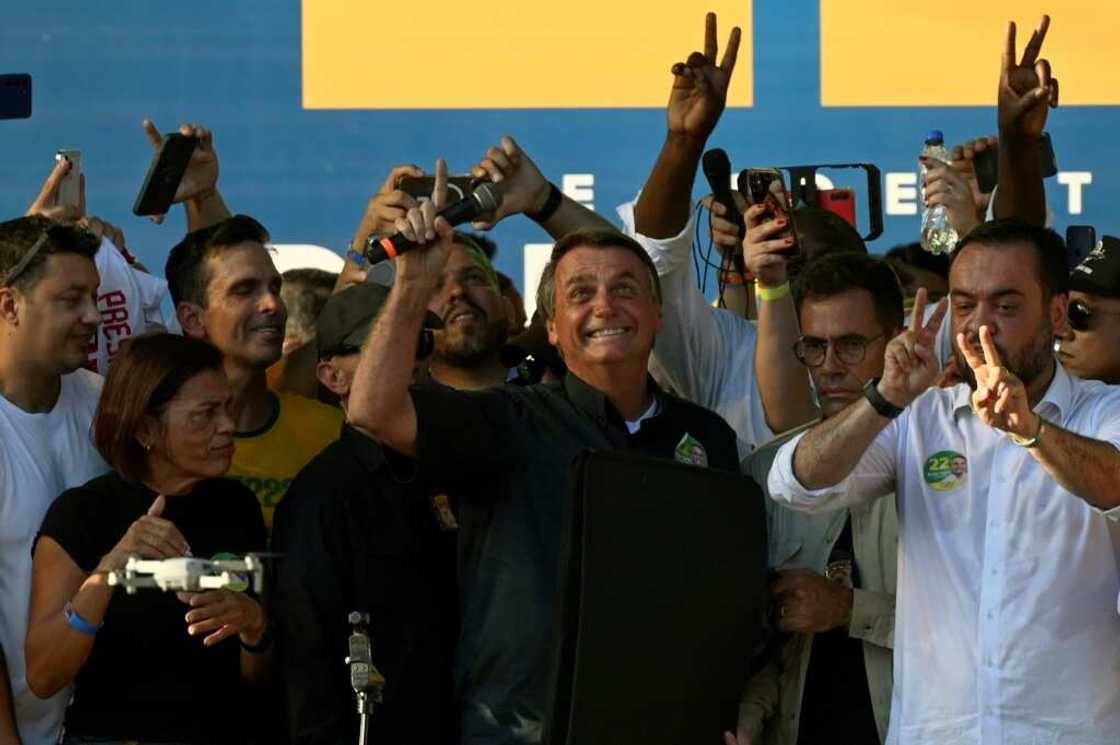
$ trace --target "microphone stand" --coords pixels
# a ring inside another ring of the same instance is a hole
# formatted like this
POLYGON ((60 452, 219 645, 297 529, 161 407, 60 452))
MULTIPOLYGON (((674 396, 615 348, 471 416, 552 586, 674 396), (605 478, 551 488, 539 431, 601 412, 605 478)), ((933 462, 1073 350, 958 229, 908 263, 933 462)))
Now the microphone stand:
POLYGON ((348 621, 353 629, 348 643, 349 653, 344 662, 349 666, 350 684, 356 695, 357 710, 359 714, 359 745, 368 745, 369 721, 376 705, 381 703, 385 679, 372 663, 370 642, 367 631, 370 618, 368 613, 353 611, 348 614, 348 621))

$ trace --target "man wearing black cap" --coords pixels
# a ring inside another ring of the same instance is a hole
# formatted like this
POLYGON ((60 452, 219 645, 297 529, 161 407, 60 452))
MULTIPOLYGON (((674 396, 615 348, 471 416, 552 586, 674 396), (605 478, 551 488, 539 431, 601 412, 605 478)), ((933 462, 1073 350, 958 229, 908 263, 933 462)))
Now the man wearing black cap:
POLYGON ((1085 379, 1098 380, 1111 384, 1120 384, 1120 239, 1105 235, 1093 250, 1071 273, 1067 327, 1059 337, 1058 356, 1065 369, 1085 379))
MULTIPOLYGON (((295 478, 275 514, 273 548, 284 556, 278 563, 271 602, 280 642, 279 651, 292 741, 299 744, 348 742, 356 738, 359 724, 344 662, 348 647, 350 611, 368 611, 373 663, 386 678, 383 704, 377 707, 371 726, 371 742, 440 744, 457 742, 455 713, 452 708, 452 659, 458 626, 455 581, 455 523, 445 497, 438 496, 417 478, 416 467, 356 428, 345 423, 340 438, 315 457, 295 478)), ((319 350, 318 380, 339 397, 345 410, 361 347, 389 291, 383 286, 364 282, 330 297, 317 322, 319 350)), ((432 348, 429 329, 441 323, 429 312, 419 345, 414 377, 421 375, 421 364, 432 348)))

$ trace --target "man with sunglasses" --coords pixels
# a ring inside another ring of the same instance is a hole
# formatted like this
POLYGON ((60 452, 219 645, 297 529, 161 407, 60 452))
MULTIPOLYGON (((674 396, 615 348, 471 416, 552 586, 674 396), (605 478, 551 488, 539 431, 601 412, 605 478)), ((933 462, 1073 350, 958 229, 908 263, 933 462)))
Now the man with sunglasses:
MULTIPOLYGON (((841 732, 845 743, 879 743, 885 738, 890 709, 898 516, 892 499, 882 499, 860 507, 818 515, 799 513, 768 500, 770 565, 779 571, 772 585, 777 628, 793 636, 748 683, 742 699, 737 737, 740 745, 790 745, 831 741, 841 732)), ((862 253, 829 254, 808 263, 794 281, 794 294, 802 334, 793 352, 810 373, 825 420, 861 398, 866 382, 882 375, 884 346, 900 331, 904 298, 896 275, 885 261, 862 253)), ((763 486, 779 447, 811 425, 782 434, 744 460, 744 470, 763 486)))
POLYGON ((1099 380, 1111 384, 1120 384, 1120 239, 1105 235, 1097 246, 1071 273, 1068 315, 1068 326, 1059 337, 1058 358, 1068 371, 1084 379, 1099 380))
MULTIPOLYGON (((377 708, 370 729, 370 742, 446 745, 457 742, 457 711, 452 702, 452 659, 458 628, 456 577, 456 525, 446 497, 431 488, 413 463, 395 454, 358 428, 344 423, 339 438, 315 457, 295 478, 275 514, 273 549, 283 555, 272 584, 272 614, 278 630, 281 674, 292 741, 303 744, 350 742, 358 736, 358 718, 346 671, 340 663, 348 648, 350 611, 370 612, 369 636, 373 663, 385 677, 384 703, 377 708)), ((329 299, 317 321, 319 382, 339 397, 344 410, 348 409, 352 382, 369 329, 389 294, 388 288, 369 282, 352 285, 329 299)), ((413 370, 414 380, 424 377, 432 347, 431 330, 443 324, 429 311, 413 370)))
POLYGON ((31 543, 50 504, 61 492, 109 470, 92 445, 89 434, 102 380, 83 367, 100 320, 96 294, 100 279, 93 259, 101 241, 90 233, 37 215, 0 223, 0 648, 7 663, 7 675, 0 668, 0 741, 12 741, 12 715, 24 743, 55 742, 69 693, 67 689, 46 700, 40 699, 27 687, 24 670, 24 644, 31 588, 31 543))

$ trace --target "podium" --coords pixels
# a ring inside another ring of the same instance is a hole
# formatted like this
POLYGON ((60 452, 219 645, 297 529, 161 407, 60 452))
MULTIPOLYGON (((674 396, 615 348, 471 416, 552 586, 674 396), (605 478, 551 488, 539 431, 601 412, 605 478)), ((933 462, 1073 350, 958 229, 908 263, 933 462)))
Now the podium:
POLYGON ((766 516, 761 489, 745 476, 615 451, 581 455, 573 465, 573 493, 565 515, 552 690, 543 736, 547 745, 696 745, 721 743, 724 729, 735 730, 738 705, 752 657, 763 644, 767 593, 767 549, 766 516))

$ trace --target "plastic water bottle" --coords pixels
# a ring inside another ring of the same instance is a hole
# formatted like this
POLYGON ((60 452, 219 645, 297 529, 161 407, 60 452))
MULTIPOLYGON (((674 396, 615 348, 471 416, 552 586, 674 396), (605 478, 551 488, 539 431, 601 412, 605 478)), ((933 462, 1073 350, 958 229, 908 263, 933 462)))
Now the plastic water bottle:
MULTIPOLYGON (((931 208, 923 206, 920 240, 921 247, 932 254, 949 253, 957 243, 959 235, 951 225, 943 206, 938 205, 931 208)), ((948 164, 951 159, 944 145, 943 133, 939 130, 931 130, 927 135, 921 155, 948 164)), ((924 182, 927 170, 923 164, 920 168, 919 181, 923 205, 925 197, 924 182)))

